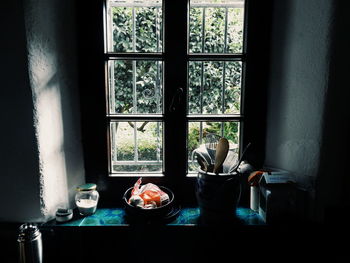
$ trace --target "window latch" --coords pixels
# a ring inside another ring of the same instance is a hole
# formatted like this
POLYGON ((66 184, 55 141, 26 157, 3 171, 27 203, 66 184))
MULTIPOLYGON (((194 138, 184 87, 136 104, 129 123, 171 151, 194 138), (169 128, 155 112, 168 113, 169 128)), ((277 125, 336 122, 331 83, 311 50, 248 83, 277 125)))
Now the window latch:
POLYGON ((184 88, 178 87, 172 99, 169 109, 170 112, 175 112, 181 101, 181 98, 184 92, 183 89, 184 88))

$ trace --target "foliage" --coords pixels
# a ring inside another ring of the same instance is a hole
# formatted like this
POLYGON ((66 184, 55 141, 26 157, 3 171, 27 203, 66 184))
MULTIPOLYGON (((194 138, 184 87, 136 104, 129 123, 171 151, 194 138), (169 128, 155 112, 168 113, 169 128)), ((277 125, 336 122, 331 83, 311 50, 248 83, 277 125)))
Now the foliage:
MULTIPOLYGON (((150 141, 143 140, 138 143, 138 160, 142 161, 145 160, 156 160, 157 158, 157 144, 151 141, 150 141)), ((124 143, 119 145, 118 150, 117 159, 120 160, 133 160, 134 158, 134 148, 133 141, 125 141, 124 143)))
MULTIPOLYGON (((235 114, 240 112, 240 102, 241 94, 240 90, 241 80, 242 63, 230 61, 193 61, 188 64, 189 69, 188 104, 189 114, 215 114, 228 113, 235 114)), ((114 77, 113 102, 111 111, 118 113, 160 113, 162 108, 162 84, 163 64, 158 61, 148 61, 117 60, 110 62, 109 66, 114 77)), ((243 27, 242 23, 243 9, 237 8, 207 8, 190 8, 189 33, 189 53, 238 53, 242 52, 243 27), (227 33, 225 36, 225 28, 227 28, 227 33)), ((113 52, 162 52, 162 8, 150 7, 138 7, 133 9, 126 7, 112 7, 113 19, 113 52)), ((231 141, 236 143, 238 139, 238 123, 224 123, 224 135, 229 137, 231 141)), ((154 160, 157 145, 154 142, 140 146, 140 156, 145 156, 154 160)), ((199 143, 199 128, 190 128, 188 145, 190 150, 199 143)), ((126 146, 118 149, 118 159, 128 159, 133 152, 133 148, 126 146)), ((221 123, 208 123, 204 132, 210 132, 221 133, 221 123)))
MULTIPOLYGON (((209 134, 216 134, 220 136, 222 136, 228 139, 231 143, 236 144, 238 143, 239 126, 237 122, 204 122, 202 125, 202 133, 203 137, 204 137, 209 134), (223 134, 221 133, 222 129, 222 125, 224 125, 223 130, 223 134)), ((190 125, 190 127, 188 135, 188 149, 189 153, 190 153, 200 145, 200 143, 204 143, 204 141, 200 142, 200 130, 199 123, 194 124, 196 125, 190 125)))
POLYGON ((113 19, 113 46, 115 52, 160 52, 162 44, 162 13, 160 8, 152 7, 141 7, 132 9, 127 7, 112 7, 113 19), (133 36, 133 28, 135 25, 135 39, 133 36), (135 19, 133 21, 133 15, 135 19), (135 21, 135 24, 132 22, 135 21))

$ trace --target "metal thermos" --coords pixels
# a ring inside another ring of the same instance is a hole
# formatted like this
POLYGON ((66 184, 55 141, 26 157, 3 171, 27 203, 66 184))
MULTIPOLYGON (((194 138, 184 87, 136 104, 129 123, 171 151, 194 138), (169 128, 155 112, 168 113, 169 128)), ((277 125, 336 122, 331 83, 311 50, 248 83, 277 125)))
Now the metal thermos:
POLYGON ((27 223, 21 225, 19 229, 19 234, 17 239, 19 247, 19 263, 42 263, 43 255, 42 243, 42 239, 41 232, 35 224, 27 223))

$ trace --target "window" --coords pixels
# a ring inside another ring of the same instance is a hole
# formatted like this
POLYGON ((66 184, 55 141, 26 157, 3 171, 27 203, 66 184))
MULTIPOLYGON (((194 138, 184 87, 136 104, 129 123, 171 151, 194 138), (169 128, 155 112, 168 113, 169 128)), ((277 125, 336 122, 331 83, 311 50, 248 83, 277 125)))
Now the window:
POLYGON ((134 183, 137 177, 142 176, 146 180, 172 188, 181 203, 195 204, 194 187, 195 173, 190 160, 190 151, 204 143, 205 136, 209 133, 222 134, 231 139, 231 148, 240 153, 249 142, 248 161, 256 167, 261 167, 264 161, 265 147, 266 103, 267 93, 272 1, 197 1, 191 0, 135 1, 117 1, 95 0, 76 8, 78 21, 79 80, 81 101, 81 118, 86 181, 97 183, 102 200, 107 205, 116 205, 121 194, 134 183), (113 10, 115 16, 118 8, 124 13, 118 27, 124 30, 122 34, 113 29, 113 10), (116 37, 123 37, 124 41, 113 42, 116 37))
POLYGON ((106 113, 109 152, 109 175, 114 176, 157 176, 162 175, 181 178, 192 175, 191 152, 202 144, 207 134, 215 134, 229 138, 231 150, 239 153, 241 128, 240 124, 243 119, 242 99, 243 95, 243 81, 245 62, 244 31, 244 0, 182 0, 178 1, 144 0, 106 0, 105 11, 105 39, 106 113))

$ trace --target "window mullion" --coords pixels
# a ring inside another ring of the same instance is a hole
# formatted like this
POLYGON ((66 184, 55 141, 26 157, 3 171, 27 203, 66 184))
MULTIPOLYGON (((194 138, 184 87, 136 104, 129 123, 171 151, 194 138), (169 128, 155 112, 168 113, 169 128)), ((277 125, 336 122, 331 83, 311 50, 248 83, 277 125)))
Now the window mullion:
POLYGON ((136 61, 134 61, 132 62, 133 78, 132 84, 133 86, 133 113, 136 114, 137 112, 137 97, 136 80, 136 61))
POLYGON ((161 102, 162 96, 160 96, 160 89, 162 86, 161 81, 162 79, 160 73, 160 65, 158 60, 157 65, 157 74, 155 86, 156 90, 156 98, 157 108, 157 112, 160 113, 161 111, 161 102))
MULTIPOLYGON (((159 7, 157 7, 156 10, 157 10, 156 13, 155 23, 156 27, 156 33, 158 30, 159 27, 160 29, 159 24, 159 7)), ((157 34, 157 49, 156 47, 157 52, 159 52, 160 42, 160 34, 157 33, 156 36, 157 34)))
POLYGON ((137 162, 138 162, 138 151, 137 136, 137 122, 132 123, 134 124, 134 128, 133 126, 134 130, 134 161, 137 162))
POLYGON ((203 113, 203 99, 204 83, 204 63, 205 62, 201 61, 201 78, 200 93, 200 113, 203 113))
POLYGON ((135 9, 133 6, 132 11, 132 40, 133 52, 136 52, 136 20, 135 13, 135 9))
POLYGON ((228 52, 227 51, 227 40, 228 24, 228 9, 229 8, 225 7, 225 22, 224 37, 224 53, 228 52))
POLYGON ((226 113, 225 112, 225 87, 226 77, 225 79, 226 73, 226 63, 227 62, 223 61, 223 74, 222 89, 222 114, 226 113))
POLYGON ((187 34, 188 0, 178 0, 176 1, 163 1, 164 7, 163 17, 164 25, 164 93, 165 97, 164 102, 164 119, 165 117, 164 132, 165 136, 164 141, 164 163, 166 179, 175 187, 180 181, 186 177, 187 163, 187 147, 186 143, 187 133, 186 113, 187 93, 187 38, 187 34), (169 108, 173 101, 175 104, 175 111, 169 108), (179 92, 179 88, 182 88, 182 92, 179 92))
POLYGON ((206 9, 207 8, 203 7, 202 16, 202 53, 206 52, 205 51, 205 26, 206 22, 205 24, 206 9))

